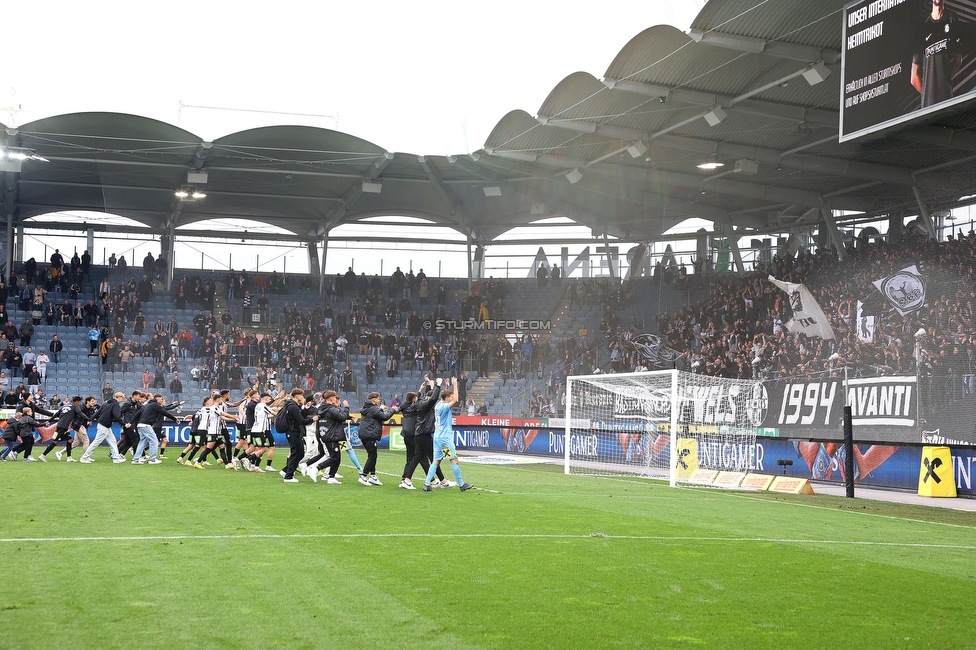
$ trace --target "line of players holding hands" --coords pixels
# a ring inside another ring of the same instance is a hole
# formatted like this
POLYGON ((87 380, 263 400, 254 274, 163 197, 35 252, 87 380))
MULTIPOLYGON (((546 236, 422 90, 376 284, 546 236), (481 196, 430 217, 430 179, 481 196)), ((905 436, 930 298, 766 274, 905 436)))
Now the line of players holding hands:
MULTIPOLYGON (((290 452, 285 467, 279 473, 286 483, 297 483, 296 470, 316 483, 321 475, 328 484, 339 484, 341 451, 345 450, 360 473, 358 481, 365 486, 383 485, 376 475, 377 445, 382 436, 382 424, 399 411, 402 416, 402 436, 406 446, 407 460, 399 487, 413 491, 412 477, 418 464, 428 474, 423 488, 455 486, 444 478, 440 468, 441 459, 448 458, 462 491, 473 488, 461 480, 450 428, 450 410, 458 400, 449 378, 441 395, 442 380, 432 381, 426 375, 419 393, 409 392, 401 409, 379 404, 379 393, 370 393, 361 411, 358 436, 368 456, 365 465, 360 464, 349 439, 349 402, 341 402, 335 392, 316 393, 307 404, 302 389, 294 389, 289 397, 282 390, 276 397, 248 388, 239 402, 230 403, 230 390, 215 391, 194 414, 185 418, 191 422, 191 440, 177 459, 177 463, 201 469, 209 465, 208 456, 231 471, 243 468, 254 473, 273 471, 274 442, 272 425, 289 439, 290 452), (237 423, 239 434, 236 446, 232 443, 226 423, 237 423), (440 438, 436 454, 433 439, 440 438), (315 432, 307 437, 308 424, 315 432), (227 412, 237 407, 237 415, 227 412)), ((160 464, 166 449, 166 436, 162 428, 164 421, 179 421, 172 413, 186 402, 165 403, 164 396, 135 390, 127 401, 121 392, 99 406, 91 395, 83 400, 79 395, 55 412, 35 407, 31 395, 17 405, 16 412, 3 431, 4 450, 0 451, 0 462, 23 453, 25 461, 47 461, 47 456, 62 441, 66 450, 56 452, 57 459, 72 462, 72 443, 85 449, 79 462, 92 463, 91 454, 106 440, 114 463, 124 463, 126 451, 133 450, 133 464, 160 464), (33 458, 34 430, 40 431, 42 440, 53 431, 40 458, 33 458), (96 422, 96 439, 87 442, 87 428, 96 422), (111 426, 118 422, 121 434, 117 445, 111 426), (47 426, 35 419, 34 415, 50 417, 47 426)))

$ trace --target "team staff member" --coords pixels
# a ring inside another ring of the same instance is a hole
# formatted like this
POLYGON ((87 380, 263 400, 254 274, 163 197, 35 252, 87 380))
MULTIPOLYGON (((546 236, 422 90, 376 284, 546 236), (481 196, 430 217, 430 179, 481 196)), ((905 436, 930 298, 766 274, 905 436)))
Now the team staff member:
POLYGON ((24 451, 24 462, 32 462, 36 460, 31 454, 34 442, 33 432, 37 424, 32 417, 32 412, 29 406, 19 411, 15 412, 13 421, 8 420, 7 426, 4 430, 3 439, 7 446, 0 455, 0 460, 5 461, 11 453, 15 461, 19 452, 24 451), (20 442, 15 442, 19 436, 20 442))
POLYGON ((427 475, 423 490, 428 492, 432 491, 431 482, 442 460, 446 458, 450 460, 452 471, 462 492, 475 487, 463 481, 456 454, 452 422, 452 407, 458 403, 457 393, 451 389, 451 381, 449 380, 446 388, 441 394, 441 400, 435 407, 435 430, 433 438, 434 450, 434 461, 427 475))
POLYGON ((123 423, 120 401, 125 399, 124 393, 116 392, 111 399, 102 404, 94 418, 97 423, 97 432, 95 438, 91 442, 79 461, 85 463, 93 463, 91 456, 100 444, 104 441, 108 442, 110 449, 110 454, 114 463, 121 463, 125 460, 119 453, 114 434, 111 427, 115 423, 123 423))
MULTIPOLYGON (((329 456, 327 479, 327 484, 340 484, 337 473, 341 459, 340 444, 346 441, 345 424, 349 419, 349 401, 343 400, 341 406, 336 392, 330 389, 324 393, 323 398, 324 403, 318 411, 318 437, 329 456)), ((306 474, 314 481, 316 480, 319 462, 326 455, 323 453, 316 456, 308 466, 306 474)))
POLYGON ((123 459, 129 450, 135 450, 139 444, 140 436, 137 430, 136 422, 146 399, 148 394, 142 393, 139 389, 132 392, 129 400, 120 404, 120 412, 122 416, 122 427, 120 431, 120 440, 118 444, 118 450, 123 459))
MULTIPOLYGON (((162 420, 159 420, 157 425, 152 426, 157 439, 158 445, 158 454, 157 458, 161 460, 165 459, 165 452, 167 445, 168 439, 162 428, 162 420)), ((186 403, 185 400, 177 401, 166 406, 165 401, 160 402, 166 410, 172 412, 180 408, 186 403)))
POLYGON ((398 487, 409 490, 417 489, 412 485, 412 476, 418 464, 422 467, 425 475, 429 468, 433 452, 431 435, 417 436, 418 422, 422 414, 432 413, 440 393, 440 386, 429 379, 429 375, 425 375, 421 390, 426 386, 431 391, 430 395, 422 400, 417 392, 408 392, 405 397, 405 404, 402 409, 401 434, 406 447, 406 461, 401 481, 398 487))
POLYGON ((132 423, 139 433, 139 442, 134 453, 133 464, 143 464, 143 454, 148 444, 149 450, 148 464, 161 464, 157 457, 158 443, 155 427, 161 429, 163 420, 178 421, 165 407, 165 401, 162 394, 156 393, 151 400, 147 400, 132 423))
POLYGON ((284 412, 283 417, 280 413, 276 421, 276 429, 278 424, 288 424, 283 427, 290 448, 289 455, 285 466, 281 473, 285 483, 295 483, 299 481, 293 476, 304 453, 304 443, 305 427, 313 422, 318 421, 318 416, 307 413, 303 413, 302 408, 305 403, 304 391, 300 388, 296 388, 291 391, 291 399, 286 400, 282 408, 284 412))
POLYGON ((67 454, 67 462, 76 462, 71 458, 72 446, 72 436, 73 430, 88 425, 89 421, 81 408, 82 396, 74 396, 70 403, 66 404, 57 412, 58 418, 56 426, 56 434, 40 457, 41 460, 46 462, 46 456, 61 442, 65 442, 65 452, 56 452, 57 460, 62 460, 63 455, 67 454))
MULTIPOLYGON (((434 408, 438 402, 437 398, 431 401, 421 398, 424 402, 424 407, 418 411, 415 440, 415 463, 409 468, 411 477, 419 463, 424 470, 425 476, 433 459, 433 442, 432 438, 435 430, 435 417, 434 408)), ((436 487, 448 488, 454 486, 451 482, 446 480, 439 465, 436 469, 436 480, 432 483, 436 487)), ((427 389, 432 390, 437 390, 439 398, 443 378, 438 378, 432 386, 428 380, 427 389)))
POLYGON ((379 392, 371 392, 367 397, 367 402, 361 410, 361 417, 359 421, 359 437, 362 444, 367 453, 367 458, 358 481, 362 484, 367 486, 374 485, 378 486, 382 485, 375 472, 377 457, 377 444, 381 440, 383 423, 390 419, 398 410, 394 409, 389 409, 384 405, 379 404, 379 392))

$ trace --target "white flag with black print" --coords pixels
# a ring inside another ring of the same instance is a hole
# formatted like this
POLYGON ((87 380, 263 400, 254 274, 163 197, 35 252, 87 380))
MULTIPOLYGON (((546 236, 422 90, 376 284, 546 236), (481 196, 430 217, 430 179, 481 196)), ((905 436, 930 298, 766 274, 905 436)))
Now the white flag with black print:
POLYGON ((875 286, 893 306, 898 313, 903 316, 918 310, 924 305, 926 294, 926 286, 925 281, 918 270, 916 264, 899 271, 892 275, 872 282, 875 286))
POLYGON ((876 324, 876 316, 872 315, 866 315, 863 310, 864 304, 858 300, 857 305, 856 323, 857 331, 857 338, 862 342, 871 344, 874 340, 876 324))
POLYGON ((802 284, 791 283, 778 280, 771 275, 767 277, 769 281, 782 290, 787 293, 794 318, 786 324, 787 329, 794 332, 800 332, 808 336, 831 340, 835 338, 834 333, 825 314, 808 289, 802 284))

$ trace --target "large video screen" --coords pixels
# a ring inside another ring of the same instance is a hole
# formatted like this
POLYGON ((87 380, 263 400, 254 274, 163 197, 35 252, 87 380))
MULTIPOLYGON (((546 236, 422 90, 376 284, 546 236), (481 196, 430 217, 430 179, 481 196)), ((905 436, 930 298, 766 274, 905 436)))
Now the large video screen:
POLYGON ((846 141, 897 125, 976 98, 976 0, 858 0, 845 6, 842 58, 843 81, 840 114, 840 142, 846 141))

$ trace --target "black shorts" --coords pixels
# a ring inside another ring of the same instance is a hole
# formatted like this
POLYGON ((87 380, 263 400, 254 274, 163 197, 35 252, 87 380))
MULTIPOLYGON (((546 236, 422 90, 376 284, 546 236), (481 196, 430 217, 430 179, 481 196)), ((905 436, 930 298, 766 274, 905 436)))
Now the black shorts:
POLYGON ((197 431, 191 432, 191 443, 198 446, 204 446, 207 442, 207 432, 204 430, 197 431))
POLYGON ((164 430, 161 429, 158 431, 153 430, 156 435, 158 442, 161 442, 167 439, 167 437, 164 430))
POLYGON ((264 432, 262 436, 262 446, 267 447, 275 447, 275 442, 274 437, 270 430, 264 432))
POLYGON ((72 431, 71 429, 56 428, 56 434, 54 438, 55 441, 64 441, 70 439, 72 431))

